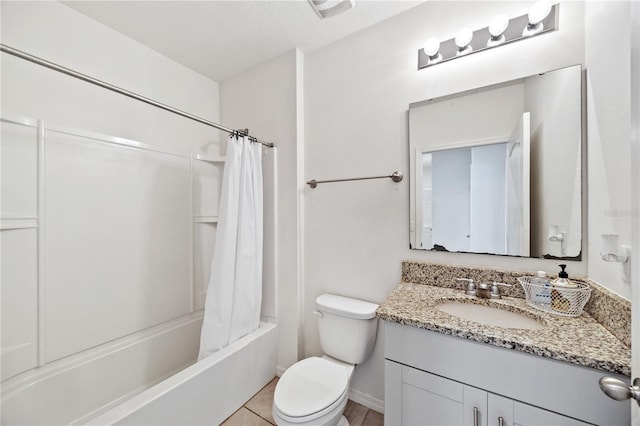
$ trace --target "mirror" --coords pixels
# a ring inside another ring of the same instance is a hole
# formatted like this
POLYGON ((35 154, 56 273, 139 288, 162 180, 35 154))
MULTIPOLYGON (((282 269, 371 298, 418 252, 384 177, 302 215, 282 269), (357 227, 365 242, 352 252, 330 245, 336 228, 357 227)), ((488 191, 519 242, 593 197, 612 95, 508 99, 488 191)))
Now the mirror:
POLYGON ((580 260, 582 244, 582 97, 581 66, 574 66, 474 90, 411 104, 409 109, 410 139, 410 242, 413 249, 580 260))

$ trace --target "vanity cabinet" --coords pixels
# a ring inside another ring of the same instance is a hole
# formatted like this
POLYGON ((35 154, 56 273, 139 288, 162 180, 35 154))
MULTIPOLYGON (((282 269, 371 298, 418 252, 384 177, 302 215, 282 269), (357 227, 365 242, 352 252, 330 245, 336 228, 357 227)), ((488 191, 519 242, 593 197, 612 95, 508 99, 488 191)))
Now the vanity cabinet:
POLYGON ((387 376, 387 389, 399 389, 402 401, 400 408, 392 411, 397 417, 385 415, 386 424, 401 425, 442 426, 448 425, 455 426, 531 426, 536 425, 577 426, 589 424, 480 389, 387 360, 384 368, 390 372, 387 376))
MULTIPOLYGON (((631 422, 628 404, 612 400, 600 391, 598 381, 600 377, 609 373, 565 362, 409 326, 384 321, 385 358, 385 425, 451 425, 480 426, 583 425, 587 424, 610 425, 627 425, 631 422)), ((616 376, 622 379, 629 379, 623 376, 616 376)))

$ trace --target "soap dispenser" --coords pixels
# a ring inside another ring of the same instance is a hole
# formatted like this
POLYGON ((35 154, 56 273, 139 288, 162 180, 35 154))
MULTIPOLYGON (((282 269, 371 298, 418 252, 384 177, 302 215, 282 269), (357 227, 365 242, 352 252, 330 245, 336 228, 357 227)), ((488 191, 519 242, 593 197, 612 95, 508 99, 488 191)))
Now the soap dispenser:
POLYGON ((552 285, 556 287, 561 287, 576 288, 577 286, 578 285, 569 280, 569 278, 568 274, 565 270, 565 269, 567 265, 565 264, 560 264, 561 272, 559 272, 558 277, 558 278, 552 281, 552 285))

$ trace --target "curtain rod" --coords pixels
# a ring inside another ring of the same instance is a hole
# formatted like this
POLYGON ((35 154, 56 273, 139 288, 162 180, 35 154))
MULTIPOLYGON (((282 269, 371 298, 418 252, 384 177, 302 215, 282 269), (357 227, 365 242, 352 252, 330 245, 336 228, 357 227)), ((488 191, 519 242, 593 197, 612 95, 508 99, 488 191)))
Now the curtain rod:
POLYGON ((59 72, 106 89, 170 112, 217 129, 225 132, 231 135, 241 135, 249 137, 250 139, 267 147, 276 147, 274 143, 263 141, 254 137, 250 136, 246 130, 234 130, 205 119, 169 106, 103 81, 51 62, 14 48, 0 42, 0 51, 59 72))

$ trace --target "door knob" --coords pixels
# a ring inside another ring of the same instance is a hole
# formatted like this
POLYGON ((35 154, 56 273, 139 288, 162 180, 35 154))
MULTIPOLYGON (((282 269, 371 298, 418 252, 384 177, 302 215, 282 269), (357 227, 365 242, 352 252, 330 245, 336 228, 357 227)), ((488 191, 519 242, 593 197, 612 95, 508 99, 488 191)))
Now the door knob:
POLYGON ((600 388, 606 395, 613 399, 620 401, 633 398, 640 406, 640 378, 635 378, 632 386, 629 386, 623 381, 612 377, 604 376, 599 381, 600 388))

